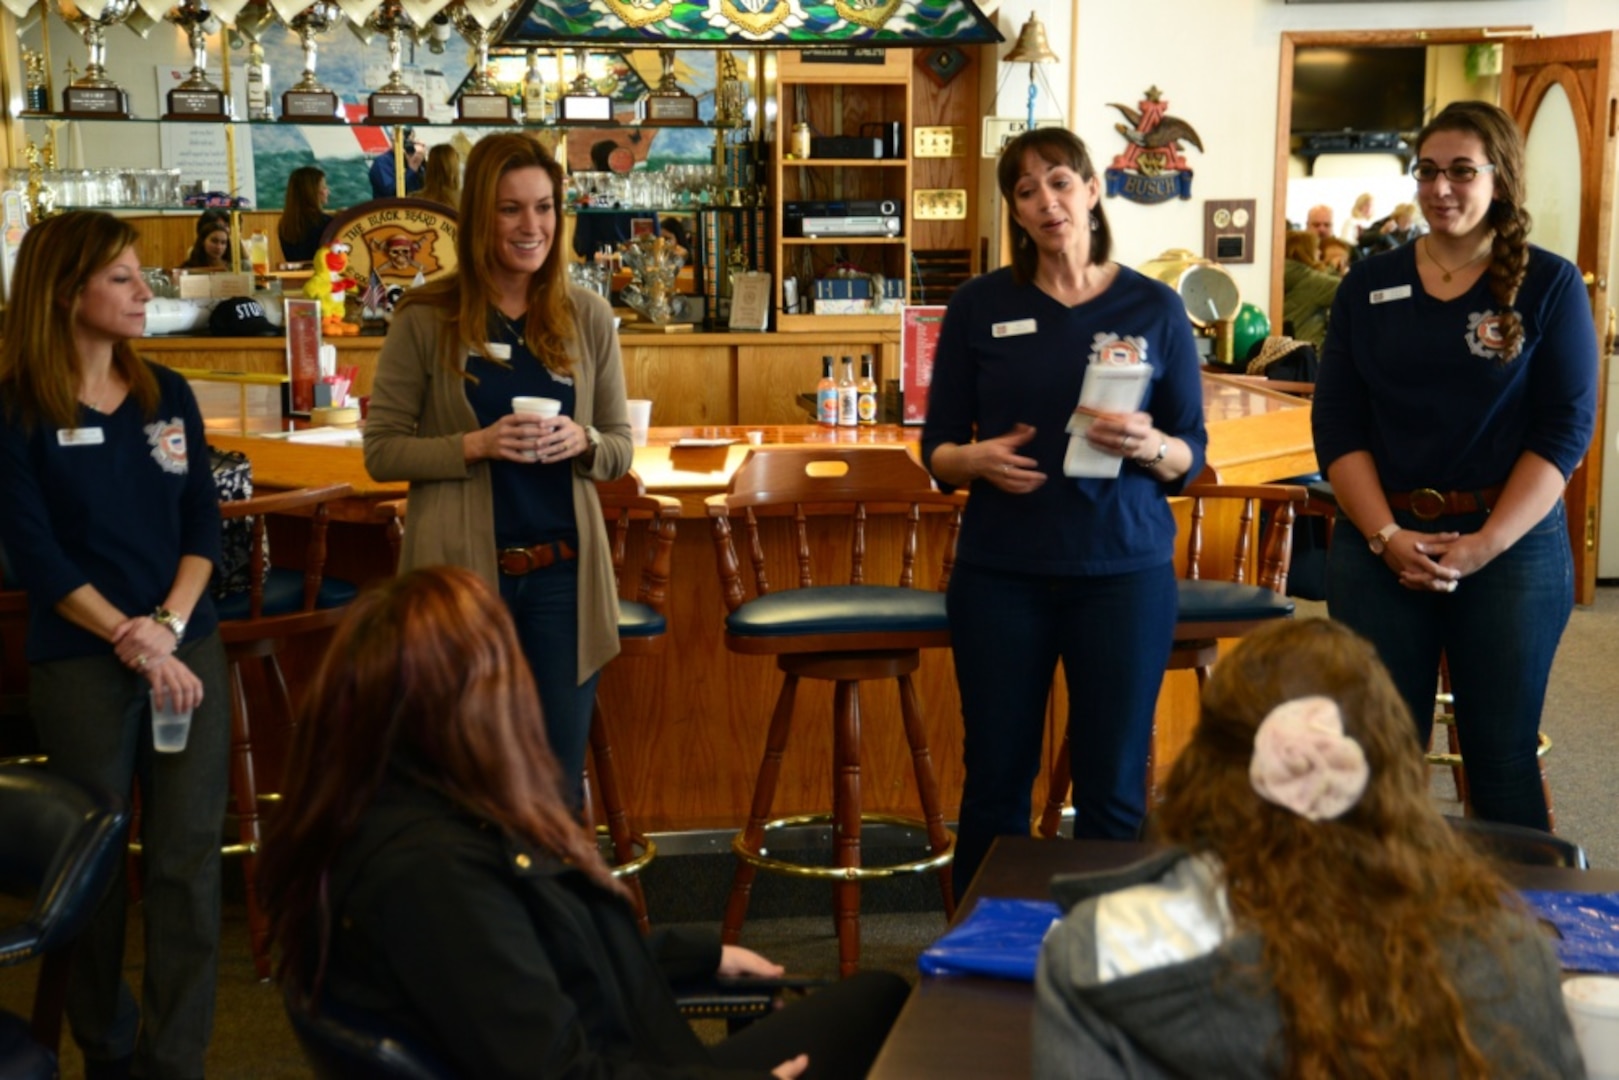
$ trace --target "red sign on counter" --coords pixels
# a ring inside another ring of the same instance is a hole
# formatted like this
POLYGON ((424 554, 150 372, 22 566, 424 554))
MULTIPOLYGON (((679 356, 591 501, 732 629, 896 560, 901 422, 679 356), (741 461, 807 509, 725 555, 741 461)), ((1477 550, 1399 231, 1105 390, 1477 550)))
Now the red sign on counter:
POLYGON ((285 304, 284 330, 286 341, 288 373, 290 381, 290 414, 308 417, 315 404, 315 387, 320 378, 319 357, 322 340, 320 302, 313 299, 286 299, 285 304))
POLYGON ((902 423, 909 425, 925 423, 929 387, 931 383, 934 357, 946 308, 941 305, 928 306, 908 306, 903 309, 901 324, 901 348, 900 385, 902 404, 902 423))

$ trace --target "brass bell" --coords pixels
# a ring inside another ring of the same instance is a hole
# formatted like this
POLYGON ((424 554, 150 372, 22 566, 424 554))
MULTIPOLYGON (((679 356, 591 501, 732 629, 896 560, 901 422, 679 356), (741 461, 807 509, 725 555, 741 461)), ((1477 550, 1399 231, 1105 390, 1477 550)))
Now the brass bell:
POLYGON ((1048 44, 1045 29, 1037 15, 1031 13, 1028 19, 1021 29, 1015 47, 1002 58, 1003 62, 1053 63, 1059 60, 1048 44))

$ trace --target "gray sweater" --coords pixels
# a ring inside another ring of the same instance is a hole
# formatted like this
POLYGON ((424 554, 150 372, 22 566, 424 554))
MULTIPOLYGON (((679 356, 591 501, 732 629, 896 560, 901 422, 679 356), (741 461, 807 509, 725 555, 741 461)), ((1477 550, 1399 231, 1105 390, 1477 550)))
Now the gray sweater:
MULTIPOLYGON (((1189 861, 1182 851, 1169 852, 1113 873, 1058 877, 1052 889, 1068 914, 1046 939, 1039 964, 1033 1040, 1034 1076, 1043 1080, 1160 1080, 1171 1077, 1264 1078, 1285 1076, 1279 1007, 1269 983, 1249 973, 1259 969, 1262 943, 1255 935, 1237 932, 1204 954, 1099 983, 1099 965, 1098 906, 1108 894, 1182 874, 1189 861)), ((1498 944, 1462 941, 1450 951, 1453 976, 1468 1005, 1471 1037, 1502 1078, 1584 1078, 1586 1074, 1561 998, 1559 967, 1551 948, 1533 925, 1514 913, 1504 913, 1498 944)))

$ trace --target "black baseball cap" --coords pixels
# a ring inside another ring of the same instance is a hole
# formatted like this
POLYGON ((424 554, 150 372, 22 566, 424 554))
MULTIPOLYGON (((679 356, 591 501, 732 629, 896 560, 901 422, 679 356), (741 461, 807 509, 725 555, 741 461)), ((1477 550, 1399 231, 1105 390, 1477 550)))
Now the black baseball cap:
POLYGON ((259 302, 251 297, 239 296, 219 300, 209 319, 209 329, 214 335, 224 337, 278 336, 283 332, 271 323, 259 302))

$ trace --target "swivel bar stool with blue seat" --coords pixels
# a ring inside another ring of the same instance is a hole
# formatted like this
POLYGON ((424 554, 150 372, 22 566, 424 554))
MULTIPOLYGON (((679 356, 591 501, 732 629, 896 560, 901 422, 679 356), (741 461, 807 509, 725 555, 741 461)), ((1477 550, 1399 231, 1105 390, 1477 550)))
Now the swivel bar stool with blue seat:
POLYGON ((964 496, 942 494, 903 446, 836 446, 751 450, 725 492, 707 499, 726 609, 726 647, 737 654, 774 656, 784 678, 770 724, 747 825, 732 841, 738 860, 723 925, 723 940, 733 944, 740 936, 757 870, 833 881, 841 972, 853 973, 859 960, 859 891, 862 880, 937 869, 947 913, 953 909, 949 879, 955 837, 945 828, 921 711, 911 681, 922 649, 949 647, 944 591, 949 578, 964 496), (875 679, 895 679, 923 815, 922 819, 862 813, 860 684, 875 679), (803 678, 834 682, 832 811, 772 819, 773 803, 794 714, 796 689, 803 678), (805 866, 765 853, 766 834, 775 829, 830 820, 834 829, 834 866, 805 866), (929 851, 913 861, 882 867, 863 866, 860 845, 863 820, 925 830, 929 851), (937 581, 917 588, 923 547, 939 567, 937 581), (743 554, 752 570, 752 596, 745 584, 732 522, 744 532, 743 554), (841 562, 843 584, 820 584, 832 562, 841 562), (772 580, 771 557, 788 569, 781 588, 772 580), (867 579, 890 574, 897 585, 870 584, 867 579), (941 529, 923 530, 923 520, 943 517, 941 529), (876 543, 886 539, 896 542, 879 551, 876 543))
MULTIPOLYGON (((1198 482, 1183 492, 1191 502, 1187 550, 1187 575, 1177 581, 1177 619, 1172 650, 1165 670, 1195 670, 1200 690, 1217 660, 1220 640, 1240 637, 1263 623, 1293 616, 1295 604, 1285 593, 1291 556, 1293 529, 1298 510, 1310 497, 1304 486, 1282 484, 1239 486, 1198 482), (1223 503, 1238 505, 1226 578, 1208 580, 1202 577, 1205 525, 1210 507, 1223 503), (1269 511, 1268 522, 1260 529, 1261 509, 1269 511), (1259 536, 1258 551, 1254 550, 1254 536, 1259 536), (1250 566, 1256 583, 1249 584, 1250 566)), ((1047 798, 1038 827, 1039 834, 1048 838, 1056 835, 1071 783, 1069 745, 1066 733, 1051 765, 1047 798)), ((1153 769, 1149 761, 1149 808, 1152 804, 1153 769)))

